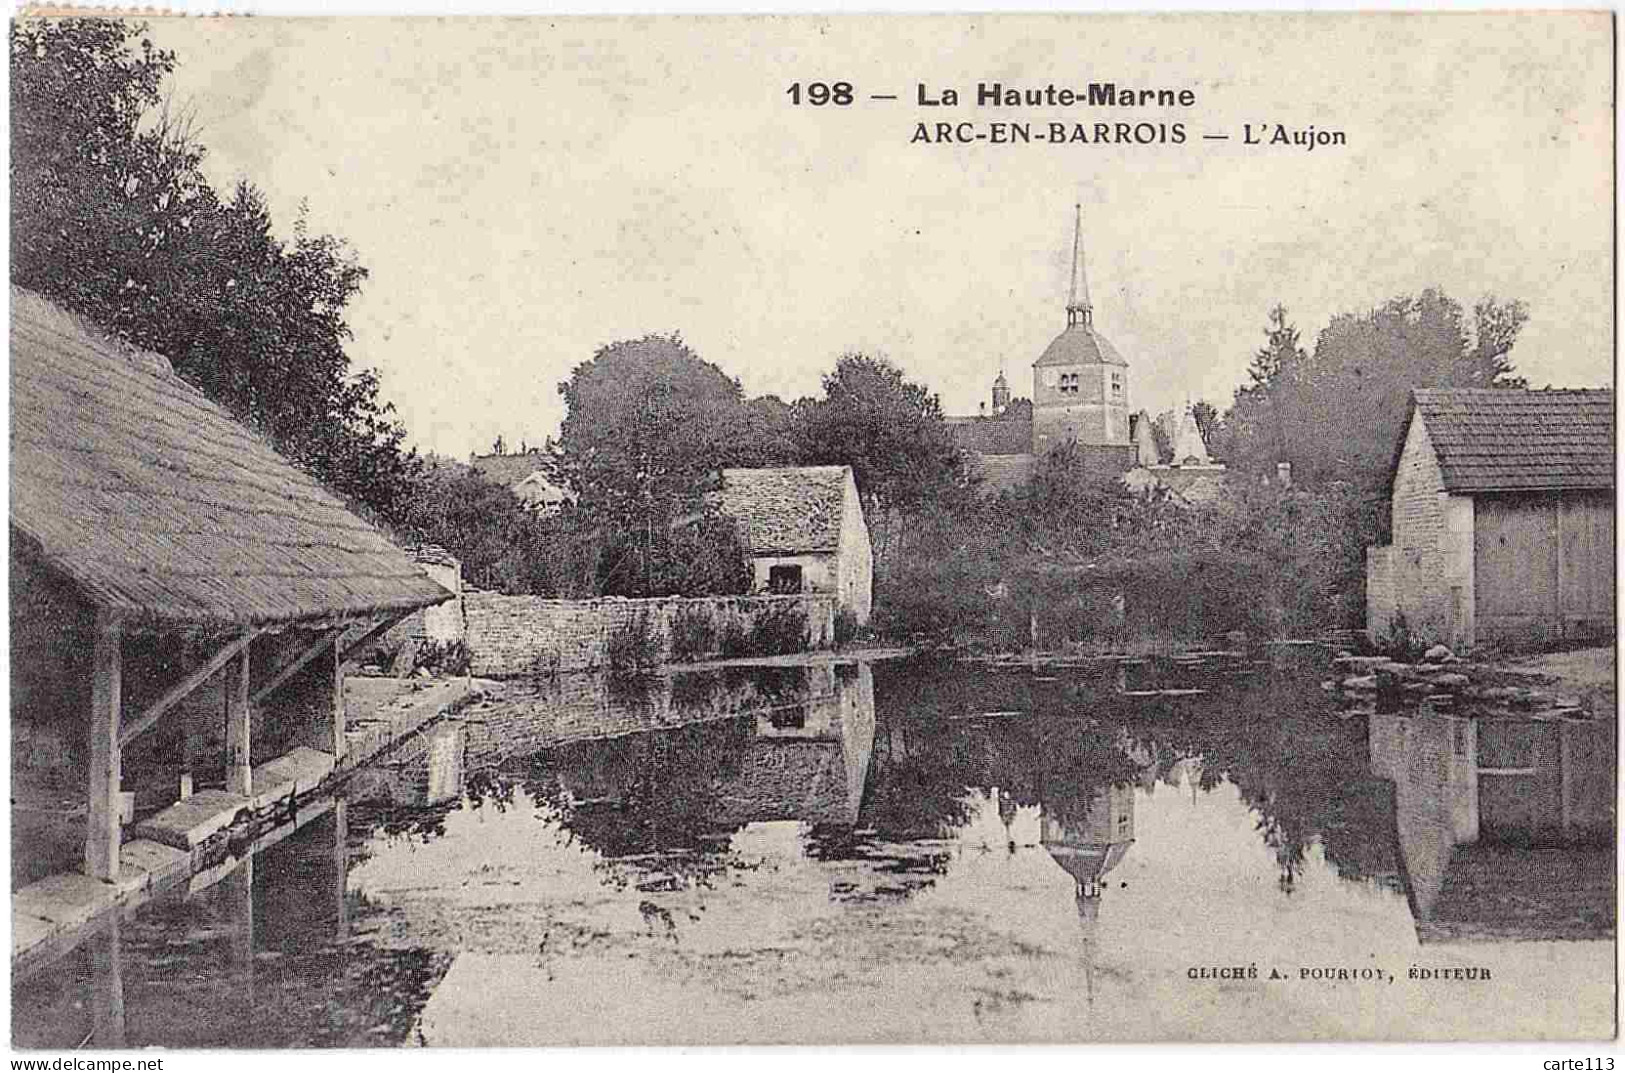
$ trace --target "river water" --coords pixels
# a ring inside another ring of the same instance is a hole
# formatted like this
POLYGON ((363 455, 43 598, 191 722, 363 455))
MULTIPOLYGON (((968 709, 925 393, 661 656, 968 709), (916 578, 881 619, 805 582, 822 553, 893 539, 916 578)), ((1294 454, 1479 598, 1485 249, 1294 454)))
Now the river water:
POLYGON ((736 668, 628 682, 586 678, 508 684, 351 782, 343 798, 215 885, 148 904, 14 987, 12 1037, 17 1046, 241 1047, 637 1043, 1564 1038, 1610 1036, 1614 1017, 1613 725, 1577 722, 1501 725, 1438 714, 1370 715, 1332 711, 1314 676, 1225 681, 1196 696, 1128 697, 1096 678, 925 664, 855 662, 838 666, 736 668))

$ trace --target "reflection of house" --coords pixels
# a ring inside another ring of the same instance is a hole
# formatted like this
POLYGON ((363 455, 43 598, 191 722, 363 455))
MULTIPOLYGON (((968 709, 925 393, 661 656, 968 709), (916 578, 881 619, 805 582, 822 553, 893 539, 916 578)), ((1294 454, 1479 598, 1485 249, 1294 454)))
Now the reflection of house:
POLYGON ((1376 714, 1368 718, 1372 773, 1394 781, 1396 830, 1419 937, 1425 941, 1488 938, 1586 938, 1611 934, 1613 929, 1614 723, 1589 721, 1478 720, 1428 713, 1412 716, 1376 714))
POLYGON ((851 467, 845 466, 724 469, 718 499, 722 512, 737 522, 751 549, 756 590, 780 593, 819 592, 837 595, 839 606, 853 612, 860 624, 867 623, 871 611, 872 555, 869 534, 851 467))
MULTIPOLYGON (((732 694, 717 696, 724 704, 719 712, 707 712, 698 702, 682 714, 685 722, 627 734, 613 726, 598 727, 594 738, 562 747, 559 778, 577 804, 618 808, 635 799, 641 809, 673 809, 719 828, 735 828, 751 823, 784 820, 854 826, 875 742, 874 678, 869 663, 798 668, 754 668, 773 677, 772 688, 749 691, 754 703, 744 712, 734 707, 732 694), (647 766, 671 750, 671 741, 691 730, 707 733, 703 759, 715 769, 702 777, 703 786, 684 786, 680 801, 638 791, 647 766), (748 728, 725 717, 749 715, 748 728)), ((646 821, 633 815, 624 822, 636 824, 646 821)))
POLYGON ((1091 921, 1098 913, 1099 903, 1105 889, 1104 876, 1121 862, 1134 840, 1134 789, 1132 785, 1113 786, 1094 792, 1081 818, 1061 820, 1052 807, 1044 807, 1040 820, 1040 840, 1054 861, 1074 879, 1079 913, 1091 921))
POLYGON ((1419 389, 1414 391, 1403 441, 1392 471, 1392 531, 1390 544, 1367 549, 1367 628, 1382 637, 1401 613, 1412 633, 1465 649, 1484 642, 1528 643, 1614 633, 1614 456, 1612 391, 1606 390, 1419 389))
POLYGON ((806 701, 799 727, 766 715, 758 718, 756 735, 747 740, 734 772, 719 788, 719 821, 728 826, 784 819, 851 827, 856 824, 874 742, 875 728, 873 677, 868 663, 836 667, 828 684, 833 691, 806 701))
POLYGON ((471 465, 483 478, 508 488, 530 509, 545 513, 558 510, 571 499, 569 492, 548 479, 545 468, 546 454, 540 448, 513 454, 496 454, 472 457, 471 465))

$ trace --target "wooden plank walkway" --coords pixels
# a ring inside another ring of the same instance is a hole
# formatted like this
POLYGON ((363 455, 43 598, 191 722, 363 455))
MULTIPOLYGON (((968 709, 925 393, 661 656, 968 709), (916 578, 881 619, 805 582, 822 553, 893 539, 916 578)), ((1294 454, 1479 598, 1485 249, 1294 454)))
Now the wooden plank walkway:
POLYGON ((331 795, 347 775, 442 716, 469 692, 468 678, 413 683, 396 696, 369 710, 346 727, 346 755, 335 762, 331 754, 303 747, 253 768, 251 796, 206 789, 136 825, 120 848, 118 875, 108 882, 76 872, 52 875, 12 892, 12 966, 14 978, 55 960, 90 935, 108 912, 126 912, 183 883, 208 885, 257 851, 283 838, 331 808, 331 795))

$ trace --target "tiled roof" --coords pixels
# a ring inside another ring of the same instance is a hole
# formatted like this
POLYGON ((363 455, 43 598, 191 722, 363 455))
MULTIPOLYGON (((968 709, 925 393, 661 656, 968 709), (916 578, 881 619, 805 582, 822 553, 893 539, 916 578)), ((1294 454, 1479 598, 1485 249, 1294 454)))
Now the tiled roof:
POLYGON ((543 468, 544 453, 539 449, 533 449, 524 453, 477 456, 471 460, 471 465, 486 480, 509 487, 543 468))
POLYGON ((1016 455, 1032 453, 1032 419, 1019 419, 972 417, 947 418, 947 426, 960 450, 986 455, 1016 455))
POLYGON ((1033 367, 1067 366, 1093 364, 1106 364, 1126 367, 1128 363, 1115 349, 1112 344, 1090 326, 1080 322, 1068 327, 1053 340, 1035 363, 1033 367))
POLYGON ((848 466, 804 467, 745 469, 725 469, 719 498, 722 512, 738 522, 755 555, 835 551, 839 548, 844 495, 852 474, 848 466))
POLYGON ((1444 474, 1445 488, 1456 493, 1548 489, 1611 489, 1614 485, 1614 407, 1612 390, 1417 389, 1412 392, 1414 412, 1422 418, 1444 474))
POLYGON ((15 287, 11 290, 11 523, 14 533, 97 606, 185 624, 246 625, 424 607, 451 598, 411 558, 203 394, 174 374, 163 357, 131 351, 38 295, 15 287))

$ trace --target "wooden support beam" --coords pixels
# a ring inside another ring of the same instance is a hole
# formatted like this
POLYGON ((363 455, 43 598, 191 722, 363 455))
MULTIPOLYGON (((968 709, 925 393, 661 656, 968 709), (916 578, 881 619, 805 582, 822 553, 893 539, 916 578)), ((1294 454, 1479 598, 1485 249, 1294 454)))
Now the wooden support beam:
POLYGON ((85 873, 91 877, 111 881, 118 876, 122 829, 119 796, 122 771, 119 726, 122 701, 122 622, 118 612, 99 610, 95 619, 89 740, 90 765, 89 770, 88 823, 85 845, 85 873))
POLYGON ((275 672, 266 684, 256 687, 250 699, 252 703, 258 703, 324 652, 333 648, 335 643, 335 634, 325 633, 299 652, 293 660, 275 672))
POLYGON ((145 709, 140 716, 119 731, 119 742, 121 747, 149 729, 171 708, 200 686, 235 656, 242 652, 264 631, 257 628, 245 631, 228 642, 203 665, 167 691, 145 709))
POLYGON ((246 645, 228 666, 225 719, 226 723, 225 737, 227 757, 226 791, 246 797, 252 797, 252 779, 250 738, 251 722, 250 689, 250 650, 246 645))
POLYGON ((121 914, 115 910, 102 926, 102 934, 93 939, 92 954, 92 1034, 96 1049, 118 1049, 126 1047, 126 1021, 124 995, 122 985, 121 914))
POLYGON ((378 638, 395 625, 410 615, 413 611, 394 612, 377 622, 354 640, 345 643, 339 653, 340 663, 348 663, 358 651, 378 638))
MULTIPOLYGON (((338 634, 333 639, 332 695, 331 700, 332 722, 332 743, 331 752, 336 762, 344 757, 346 750, 346 714, 344 685, 343 634, 338 634)), ((343 817, 342 811, 340 817, 341 821, 343 817)))

